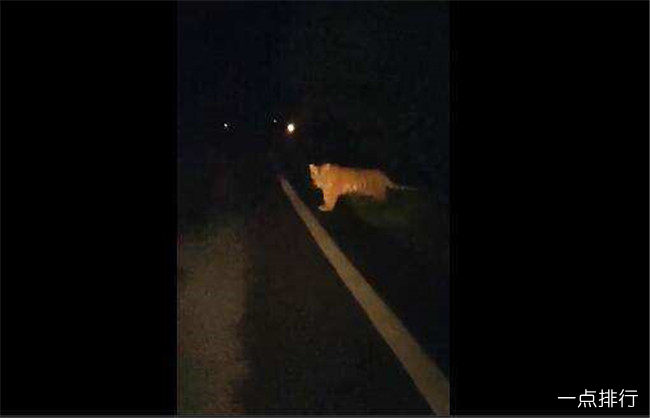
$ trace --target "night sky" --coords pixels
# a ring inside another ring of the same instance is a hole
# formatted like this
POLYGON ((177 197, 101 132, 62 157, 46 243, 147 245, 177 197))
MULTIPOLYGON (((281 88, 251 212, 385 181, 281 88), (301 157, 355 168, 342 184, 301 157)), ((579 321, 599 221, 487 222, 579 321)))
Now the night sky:
POLYGON ((262 133, 274 113, 296 122, 302 135, 317 142, 323 158, 335 162, 377 166, 391 172, 403 172, 414 182, 433 184, 447 195, 449 124, 449 75, 448 4, 435 2, 400 3, 394 2, 239 2, 193 3, 181 2, 179 6, 178 31, 179 142, 179 156, 214 144, 214 136, 219 134, 224 121, 232 121, 241 132, 262 133))

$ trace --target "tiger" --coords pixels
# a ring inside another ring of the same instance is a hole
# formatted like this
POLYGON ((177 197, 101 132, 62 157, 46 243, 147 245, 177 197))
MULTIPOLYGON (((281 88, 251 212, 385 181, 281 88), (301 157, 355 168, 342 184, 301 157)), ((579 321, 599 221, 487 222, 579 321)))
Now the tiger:
POLYGON ((333 164, 327 163, 322 165, 309 164, 310 174, 313 186, 322 190, 324 203, 317 208, 321 211, 328 212, 333 210, 338 200, 342 195, 351 194, 355 194, 369 196, 381 202, 387 201, 387 189, 418 190, 413 187, 399 185, 390 180, 386 174, 377 169, 361 169, 344 167, 333 164))

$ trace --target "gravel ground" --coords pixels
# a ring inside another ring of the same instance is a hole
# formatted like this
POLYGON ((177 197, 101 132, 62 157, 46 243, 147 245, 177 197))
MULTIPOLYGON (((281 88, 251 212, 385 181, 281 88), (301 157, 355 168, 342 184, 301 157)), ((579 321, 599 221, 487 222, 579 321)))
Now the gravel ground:
POLYGON ((179 294, 179 392, 180 410, 184 413, 217 414, 222 413, 241 413, 245 410, 236 397, 236 384, 245 379, 249 369, 245 359, 239 329, 243 314, 248 281, 246 267, 247 257, 241 236, 242 232, 242 222, 233 219, 213 236, 197 237, 186 237, 183 249, 183 266, 186 270, 179 294))

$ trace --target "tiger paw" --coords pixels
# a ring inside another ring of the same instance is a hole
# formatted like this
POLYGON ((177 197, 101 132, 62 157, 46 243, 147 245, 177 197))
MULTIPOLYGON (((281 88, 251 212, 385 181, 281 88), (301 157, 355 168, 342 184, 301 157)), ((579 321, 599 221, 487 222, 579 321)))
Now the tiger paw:
POLYGON ((332 210, 328 208, 324 205, 322 205, 318 207, 319 210, 325 212, 332 210))

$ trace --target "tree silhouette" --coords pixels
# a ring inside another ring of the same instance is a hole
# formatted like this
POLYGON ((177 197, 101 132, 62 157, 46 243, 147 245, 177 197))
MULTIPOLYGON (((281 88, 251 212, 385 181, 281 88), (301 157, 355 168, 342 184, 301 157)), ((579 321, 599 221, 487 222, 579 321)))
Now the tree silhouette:
POLYGON ((296 118, 300 120, 311 147, 327 157, 381 167, 390 171, 399 172, 413 181, 439 185, 447 182, 448 150, 448 82, 448 7, 438 2, 404 3, 380 3, 346 2, 342 3, 297 3, 279 32, 280 47, 275 55, 276 74, 281 74, 280 83, 292 90, 296 118))

